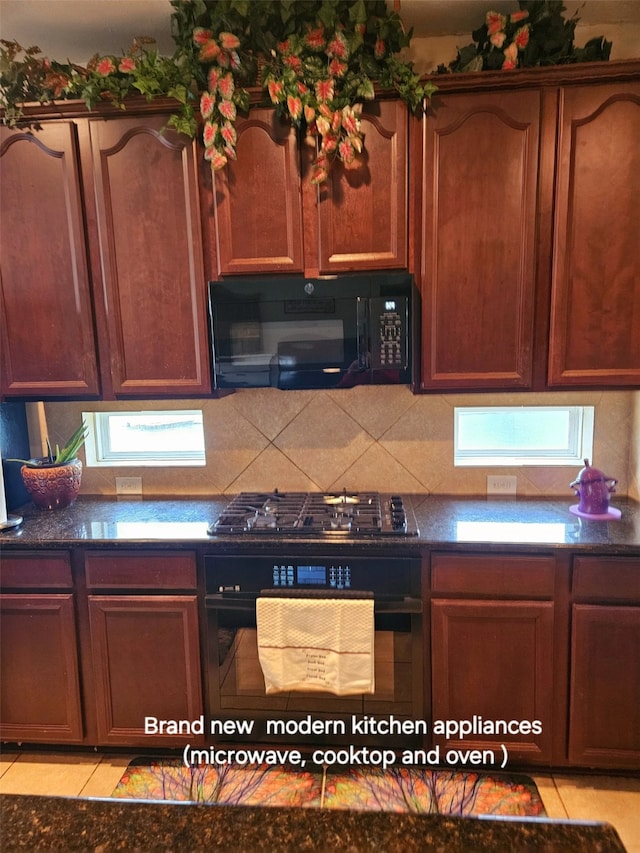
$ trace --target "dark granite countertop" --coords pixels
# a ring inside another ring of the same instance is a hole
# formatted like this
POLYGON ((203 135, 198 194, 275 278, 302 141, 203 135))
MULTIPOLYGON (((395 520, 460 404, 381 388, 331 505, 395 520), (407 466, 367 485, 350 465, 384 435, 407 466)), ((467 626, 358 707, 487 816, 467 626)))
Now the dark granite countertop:
POLYGON ((0 799, 2 850, 6 853, 19 850, 78 851, 169 851, 195 853, 206 850, 245 851, 253 849, 273 851, 347 851, 351 853, 429 851, 452 853, 513 850, 519 853, 573 853, 624 853, 625 849, 612 826, 601 823, 568 821, 560 822, 537 818, 456 818, 448 816, 285 808, 267 808, 54 797, 2 795, 0 799))
MULTIPOLYGON (((339 539, 340 548, 346 550, 375 546, 377 550, 424 547, 493 547, 500 549, 539 550, 543 548, 563 548, 640 555, 640 503, 627 499, 616 499, 613 504, 623 513, 620 520, 605 521, 585 520, 570 513, 571 499, 489 499, 415 495, 411 497, 419 528, 419 537, 382 537, 375 539, 339 539)), ((125 499, 81 497, 68 509, 42 512, 30 504, 19 510, 25 519, 20 527, 0 533, 0 547, 119 546, 153 545, 210 546, 210 550, 248 549, 254 551, 280 545, 283 540, 276 534, 239 537, 211 536, 207 533, 208 524, 217 518, 230 499, 223 495, 209 498, 125 499)), ((319 541, 295 537, 285 541, 302 545, 319 541)))

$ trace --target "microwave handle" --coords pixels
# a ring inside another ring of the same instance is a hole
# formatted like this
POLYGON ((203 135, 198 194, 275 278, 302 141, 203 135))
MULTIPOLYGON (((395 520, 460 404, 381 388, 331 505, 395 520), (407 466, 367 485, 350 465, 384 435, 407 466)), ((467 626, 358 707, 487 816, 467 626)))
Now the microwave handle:
POLYGON ((357 358, 358 370, 368 370, 370 367, 370 338, 369 299, 361 297, 357 297, 357 358))

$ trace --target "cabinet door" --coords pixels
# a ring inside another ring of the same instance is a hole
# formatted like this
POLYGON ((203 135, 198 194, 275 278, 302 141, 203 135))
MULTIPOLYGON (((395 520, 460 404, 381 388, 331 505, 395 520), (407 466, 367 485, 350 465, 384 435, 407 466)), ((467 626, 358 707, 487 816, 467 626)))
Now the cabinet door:
POLYGON ((432 720, 455 721, 517 721, 523 725, 521 733, 470 734, 465 737, 433 738, 445 750, 489 749, 496 755, 496 768, 504 760, 500 744, 506 745, 509 761, 541 763, 551 761, 552 743, 553 636, 553 602, 457 600, 432 600, 432 720), (541 733, 527 731, 527 726, 537 721, 541 726, 541 733))
POLYGON ((567 386, 594 385, 600 386, 640 386, 640 103, 640 82, 568 88, 561 91, 557 172, 549 372, 549 384, 567 386))
POLYGON ((0 196, 1 307, 0 334, 2 349, 2 393, 8 396, 48 397, 63 396, 91 396, 99 394, 97 366, 79 175, 75 125, 70 122, 46 122, 36 134, 0 128, 0 177, 2 189, 0 196))
POLYGON ((640 766, 640 607, 604 606, 575 604, 573 608, 571 689, 570 694, 569 758, 571 763, 590 767, 631 768, 637 770, 640 766))
POLYGON ((174 721, 198 719, 203 712, 200 665, 197 600, 195 595, 102 596, 90 595, 88 599, 99 743, 127 746, 163 745, 168 747, 204 742, 200 735, 144 734, 145 716, 174 721))
POLYGON ((278 119, 273 109, 252 109, 249 118, 237 120, 237 160, 229 162, 224 169, 214 174, 214 207, 219 275, 276 271, 300 273, 303 269, 302 207, 300 189, 300 173, 295 131, 289 124, 278 119))
POLYGON ((7 741, 62 743, 81 743, 83 736, 76 642, 76 627, 72 594, 4 594, 0 596, 0 653, 2 676, 0 683, 1 702, 0 737, 7 741))
POLYGON ((167 116, 105 120, 96 119, 89 122, 100 252, 113 389, 115 396, 146 395, 186 395, 210 392, 206 305, 197 175, 198 152, 194 141, 170 131, 163 132, 167 116))
POLYGON ((335 160, 327 184, 318 188, 319 244, 319 266, 322 273, 347 270, 398 268, 407 267, 407 137, 408 113, 406 105, 400 101, 380 101, 365 107, 362 117, 362 128, 365 138, 364 152, 356 161, 358 168, 345 168, 341 161, 335 160))
POLYGON ((433 98, 433 107, 423 122, 422 263, 422 388, 528 388, 532 380, 535 262, 536 202, 541 99, 538 90, 450 95, 433 98))

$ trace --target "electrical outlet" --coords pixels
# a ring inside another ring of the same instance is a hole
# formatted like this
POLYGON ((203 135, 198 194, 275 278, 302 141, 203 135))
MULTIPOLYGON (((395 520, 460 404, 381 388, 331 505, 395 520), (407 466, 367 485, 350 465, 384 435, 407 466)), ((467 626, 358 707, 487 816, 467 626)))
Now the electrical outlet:
POLYGON ((517 480, 517 476, 497 475, 489 475, 487 478, 487 495, 516 495, 517 480))
POLYGON ((116 490, 116 494, 121 495, 142 495, 142 477, 115 477, 116 490))

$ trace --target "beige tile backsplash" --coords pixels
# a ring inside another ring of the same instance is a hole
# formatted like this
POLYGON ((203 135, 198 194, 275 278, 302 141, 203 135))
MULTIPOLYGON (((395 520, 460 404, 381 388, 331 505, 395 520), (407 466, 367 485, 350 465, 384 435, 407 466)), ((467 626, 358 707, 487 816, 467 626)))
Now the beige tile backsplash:
POLYGON ((83 411, 201 408, 204 416, 207 464, 203 467, 166 467, 84 468, 82 494, 115 494, 115 476, 142 476, 144 495, 202 495, 266 489, 309 490, 350 489, 466 495, 485 495, 487 473, 517 475, 517 493, 528 496, 571 495, 568 485, 580 469, 571 467, 455 468, 453 464, 453 413, 455 405, 549 405, 566 403, 595 406, 594 465, 619 480, 618 494, 640 498, 640 392, 629 391, 430 395, 413 395, 407 386, 367 387, 329 391, 281 391, 273 389, 242 390, 220 399, 137 401, 125 403, 45 403, 48 430, 53 443, 62 441, 78 426, 83 411))

